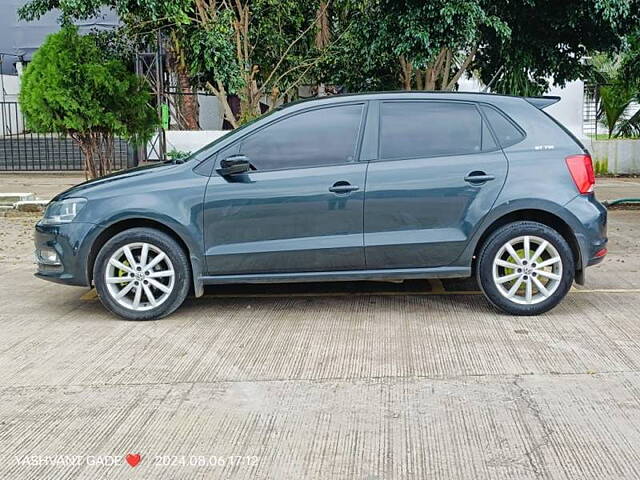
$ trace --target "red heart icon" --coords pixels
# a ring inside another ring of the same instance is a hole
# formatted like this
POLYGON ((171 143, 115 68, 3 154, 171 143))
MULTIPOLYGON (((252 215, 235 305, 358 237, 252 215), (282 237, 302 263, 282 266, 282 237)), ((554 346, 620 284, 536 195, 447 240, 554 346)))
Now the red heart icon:
POLYGON ((139 454, 128 454, 124 457, 127 462, 131 467, 135 467, 141 460, 141 455, 139 454))

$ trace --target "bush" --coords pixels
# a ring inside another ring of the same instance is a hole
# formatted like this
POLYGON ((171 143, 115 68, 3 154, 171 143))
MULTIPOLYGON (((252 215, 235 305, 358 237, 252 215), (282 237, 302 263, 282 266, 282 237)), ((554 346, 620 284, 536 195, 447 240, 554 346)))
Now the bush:
POLYGON ((32 59, 21 78, 20 104, 27 121, 27 127, 35 132, 68 134, 79 146, 83 154, 86 174, 89 179, 108 173, 112 167, 114 135, 135 144, 142 144, 150 139, 158 123, 157 115, 150 103, 151 93, 146 82, 129 71, 120 60, 111 57, 97 46, 95 38, 91 35, 79 35, 77 27, 67 26, 57 33, 49 35, 32 59))

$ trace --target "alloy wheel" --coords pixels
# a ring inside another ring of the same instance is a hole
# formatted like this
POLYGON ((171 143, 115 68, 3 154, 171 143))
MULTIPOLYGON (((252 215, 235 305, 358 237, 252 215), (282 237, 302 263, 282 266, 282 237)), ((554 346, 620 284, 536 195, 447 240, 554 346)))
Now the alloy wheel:
POLYGON ((124 245, 114 252, 109 259, 105 274, 105 280, 108 291, 115 301, 125 308, 136 311, 150 310, 165 302, 174 289, 176 273, 170 259, 167 254, 153 244, 141 242, 137 242, 124 245))
POLYGON ((553 295, 560 285, 562 277, 563 262, 558 250, 548 241, 540 237, 527 235, 514 238, 505 243, 498 251, 494 258, 492 270, 494 283, 500 293, 509 300, 516 303, 530 305, 542 302, 553 295))

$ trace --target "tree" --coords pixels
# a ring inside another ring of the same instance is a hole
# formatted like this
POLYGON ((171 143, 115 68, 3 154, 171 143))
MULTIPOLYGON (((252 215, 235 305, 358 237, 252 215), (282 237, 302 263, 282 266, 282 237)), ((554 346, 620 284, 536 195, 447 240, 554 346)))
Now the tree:
POLYGON ((218 97, 224 108, 227 120, 235 127, 262 114, 261 103, 268 98, 268 109, 273 108, 288 98, 297 86, 310 79, 309 75, 313 68, 322 61, 323 51, 315 45, 316 26, 329 2, 319 9, 316 1, 309 0, 197 0, 196 23, 202 31, 195 34, 190 51, 193 55, 192 60, 192 72, 208 77, 207 88, 218 97), (240 119, 228 114, 231 110, 226 100, 230 88, 241 97, 240 119), (225 43, 230 37, 232 41, 231 48, 225 43), (230 51, 235 55, 234 59, 229 58, 230 51), (216 55, 206 55, 214 51, 216 55))
POLYGON ((198 86, 191 78, 184 48, 185 40, 191 33, 187 27, 193 22, 191 18, 195 5, 195 0, 72 0, 30 0, 17 11, 21 19, 29 21, 39 18, 51 10, 57 9, 60 13, 59 21, 63 25, 71 24, 74 20, 83 20, 100 15, 101 8, 113 9, 120 17, 124 25, 108 35, 112 38, 121 37, 115 43, 127 43, 132 50, 128 53, 132 56, 137 49, 146 49, 148 44, 155 46, 155 31, 160 30, 166 33, 167 70, 177 78, 176 95, 170 99, 179 128, 190 130, 199 129, 199 109, 197 95, 198 86))
POLYGON ((553 0, 435 0, 428 2, 417 0, 341 0, 333 23, 336 27, 334 37, 342 29, 351 29, 343 44, 334 49, 332 57, 326 62, 327 82, 343 83, 352 90, 388 88, 453 90, 462 75, 475 71, 485 84, 492 83, 494 90, 509 93, 541 92, 549 88, 549 79, 559 85, 587 74, 583 58, 592 50, 615 51, 621 47, 623 36, 637 25, 640 9, 637 0, 568 0, 561 2, 553 0))
POLYGON ((132 37, 143 38, 151 32, 160 30, 169 38, 170 62, 177 74, 183 89, 205 88, 215 94, 223 107, 226 118, 234 127, 261 114, 260 101, 269 97, 271 107, 287 98, 298 85, 305 81, 312 68, 319 63, 320 52, 314 46, 317 3, 313 0, 61 0, 31 0, 19 10, 19 17, 25 20, 36 19, 53 9, 60 9, 62 23, 78 19, 84 19, 97 15, 101 7, 113 8, 128 28, 132 37), (238 94, 241 100, 241 110, 239 118, 234 114, 228 101, 228 94, 238 94))
POLYGON ((452 90, 473 61, 481 43, 483 29, 490 30, 499 39, 510 35, 509 27, 497 16, 490 13, 481 0, 435 0, 428 2, 417 0, 343 0, 339 7, 344 11, 336 13, 338 28, 350 29, 344 44, 336 47, 328 69, 333 78, 332 82, 345 83, 351 90, 365 88, 369 85, 376 89, 380 86, 406 89, 452 90))
POLYGON ((588 77, 590 68, 586 60, 593 51, 616 53, 624 47, 625 35, 634 30, 640 21, 640 3, 636 0, 565 0, 561 2, 554 0, 534 0, 520 1, 516 6, 512 0, 492 0, 487 7, 489 12, 498 17, 509 26, 511 33, 507 37, 497 38, 489 29, 483 28, 481 45, 475 60, 471 67, 476 70, 484 83, 489 83, 493 78, 492 91, 520 95, 545 93, 551 83, 561 86, 572 80, 588 77))
POLYGON ((59 32, 48 36, 27 67, 21 79, 20 104, 27 121, 27 127, 36 132, 68 134, 79 146, 83 154, 86 176, 91 179, 108 173, 112 167, 114 135, 136 144, 144 143, 150 139, 157 124, 157 115, 150 105, 151 95, 144 81, 128 71, 122 62, 109 56, 97 46, 95 38, 91 35, 79 35, 77 27, 67 26, 59 32))

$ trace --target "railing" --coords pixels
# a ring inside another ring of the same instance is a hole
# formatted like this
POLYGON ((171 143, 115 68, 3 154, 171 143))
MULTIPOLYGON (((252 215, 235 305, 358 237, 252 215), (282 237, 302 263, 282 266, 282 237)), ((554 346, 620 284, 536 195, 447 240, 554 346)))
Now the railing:
POLYGON ((583 111, 583 134, 597 136, 598 132, 598 105, 599 101, 598 94, 598 85, 584 83, 583 111))
MULTIPOLYGON (((17 102, 0 102, 0 171, 47 171, 54 170, 63 171, 84 170, 82 154, 76 143, 67 136, 55 134, 41 134, 29 132, 26 128, 26 123, 17 102)), ((134 156, 132 150, 125 140, 115 139, 113 165, 113 169, 121 169, 134 165, 134 156)))

